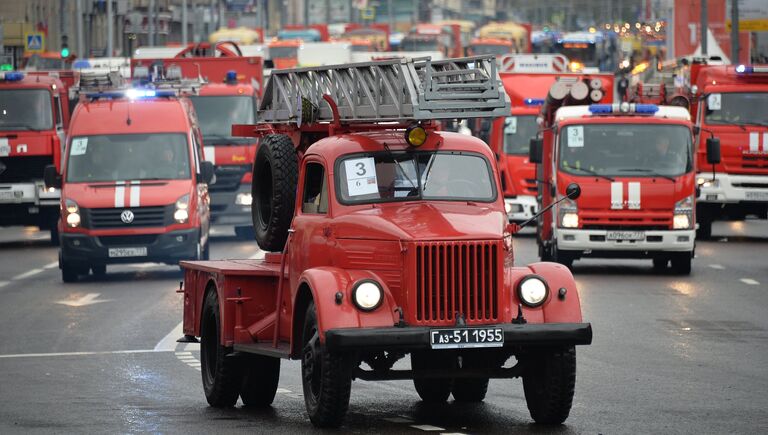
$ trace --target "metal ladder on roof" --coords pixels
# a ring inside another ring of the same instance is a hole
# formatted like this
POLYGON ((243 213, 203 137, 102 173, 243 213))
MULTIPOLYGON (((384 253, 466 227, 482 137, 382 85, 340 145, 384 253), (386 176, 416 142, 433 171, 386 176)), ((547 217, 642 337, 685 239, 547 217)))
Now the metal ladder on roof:
POLYGON ((259 123, 294 123, 298 124, 329 123, 335 120, 331 106, 323 97, 328 95, 337 106, 340 123, 393 122, 507 116, 510 111, 510 101, 499 79, 495 57, 491 55, 433 61, 428 58, 383 60, 370 62, 272 71, 258 113, 259 123))

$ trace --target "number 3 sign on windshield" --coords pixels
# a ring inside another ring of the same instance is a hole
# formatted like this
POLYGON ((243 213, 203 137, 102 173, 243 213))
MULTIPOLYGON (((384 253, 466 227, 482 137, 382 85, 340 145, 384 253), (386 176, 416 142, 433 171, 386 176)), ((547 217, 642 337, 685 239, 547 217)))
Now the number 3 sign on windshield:
POLYGON ((349 196, 357 196, 361 195, 374 194, 378 193, 378 185, 376 176, 374 158, 361 158, 359 159, 353 159, 345 161, 345 168, 347 180, 347 185, 349 196))

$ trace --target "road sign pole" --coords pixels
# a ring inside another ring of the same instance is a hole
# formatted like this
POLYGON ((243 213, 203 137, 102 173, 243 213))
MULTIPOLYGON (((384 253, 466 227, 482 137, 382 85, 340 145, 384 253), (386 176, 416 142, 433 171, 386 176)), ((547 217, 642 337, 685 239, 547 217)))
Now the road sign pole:
POLYGON ((112 0, 107 0, 107 9, 106 7, 107 15, 107 38, 106 53, 106 57, 112 57, 114 53, 113 43, 114 41, 114 18, 113 13, 112 0))
POLYGON ((738 0, 731 0, 731 61, 733 64, 737 64, 739 60, 739 17, 738 0))

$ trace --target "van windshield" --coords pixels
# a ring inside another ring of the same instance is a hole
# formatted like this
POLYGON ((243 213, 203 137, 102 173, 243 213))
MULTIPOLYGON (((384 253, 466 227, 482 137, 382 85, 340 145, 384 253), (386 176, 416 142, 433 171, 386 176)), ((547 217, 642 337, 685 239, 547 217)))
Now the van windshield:
POLYGON ((48 130, 52 128, 53 124, 53 105, 50 92, 42 89, 6 89, 0 91, 0 130, 48 130))
POLYGON ((496 200, 496 190, 489 162, 480 154, 456 152, 393 152, 361 154, 343 157, 337 163, 337 190, 340 202, 348 204, 418 200, 447 200, 489 202, 496 200))
POLYGON ((196 96, 190 97, 194 106, 198 121, 203 134, 205 143, 213 144, 224 139, 232 139, 231 128, 233 124, 254 124, 254 101, 252 97, 244 95, 242 96, 196 96))
POLYGON ((504 153, 512 155, 528 155, 530 140, 538 134, 538 126, 536 122, 536 117, 532 115, 526 116, 511 116, 506 118, 503 131, 504 137, 504 153))
POLYGON ((67 182, 94 182, 165 179, 190 179, 190 165, 189 148, 186 135, 179 133, 149 133, 143 134, 80 136, 72 138, 69 147, 67 165, 67 182))

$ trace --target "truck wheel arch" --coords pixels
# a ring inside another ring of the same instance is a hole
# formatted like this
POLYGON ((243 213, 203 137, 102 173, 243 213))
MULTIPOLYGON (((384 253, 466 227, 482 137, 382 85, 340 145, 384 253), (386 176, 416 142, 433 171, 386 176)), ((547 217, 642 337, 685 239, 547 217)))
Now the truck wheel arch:
POLYGON ((314 297, 311 288, 307 282, 302 282, 299 287, 293 306, 293 314, 291 336, 291 357, 299 360, 301 353, 301 349, 302 333, 305 319, 304 315, 310 302, 314 300, 314 297))
MULTIPOLYGON (((512 299, 513 307, 520 303, 517 293, 517 285, 522 278, 528 275, 534 274, 539 276, 545 280, 549 289, 549 295, 547 301, 537 308, 530 308, 523 305, 524 316, 536 322, 553 323, 582 323, 582 314, 579 294, 575 280, 570 270, 561 264, 549 262, 536 262, 515 270, 512 275, 510 285, 510 295, 512 299), (565 298, 560 298, 558 294, 561 288, 566 288, 565 298)), ((516 315, 516 310, 512 315, 516 315)))

